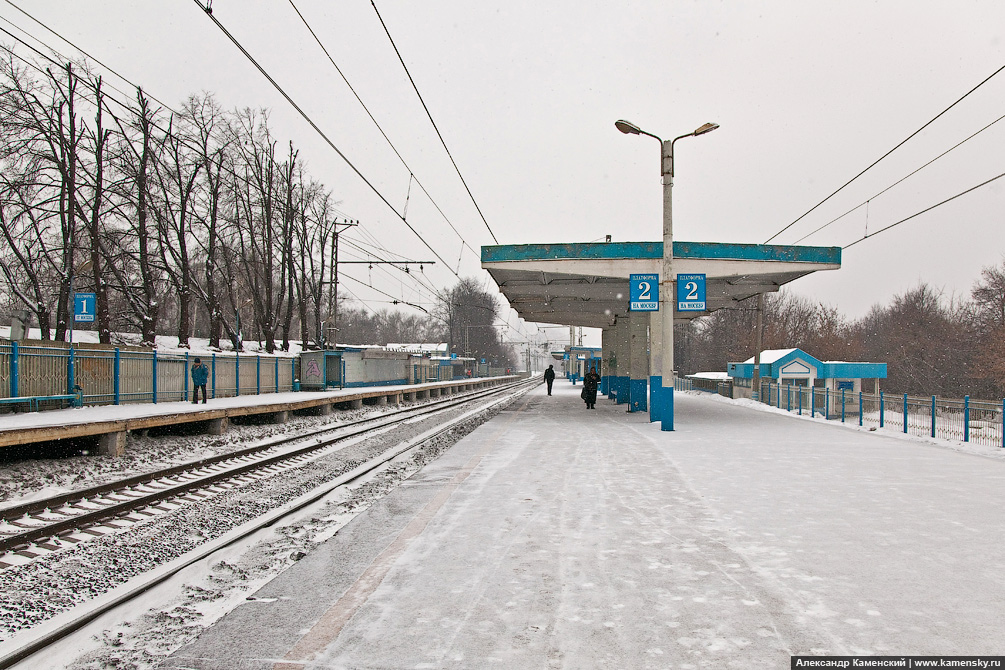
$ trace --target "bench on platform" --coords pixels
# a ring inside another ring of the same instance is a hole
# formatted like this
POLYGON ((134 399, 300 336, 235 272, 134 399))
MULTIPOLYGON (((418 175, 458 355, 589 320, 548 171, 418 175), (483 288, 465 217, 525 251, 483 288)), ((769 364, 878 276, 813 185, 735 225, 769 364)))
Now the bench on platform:
POLYGON ((0 398, 0 404, 4 404, 17 405, 23 403, 27 404, 30 412, 38 411, 39 407, 39 403, 50 401, 67 401, 72 405, 80 400, 77 394, 61 394, 59 395, 33 396, 27 396, 0 398))

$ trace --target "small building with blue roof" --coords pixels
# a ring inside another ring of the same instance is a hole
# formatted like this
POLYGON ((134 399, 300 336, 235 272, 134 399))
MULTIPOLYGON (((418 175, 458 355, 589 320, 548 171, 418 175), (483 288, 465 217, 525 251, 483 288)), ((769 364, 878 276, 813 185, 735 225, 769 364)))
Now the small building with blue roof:
MULTIPOLYGON (((762 380, 782 385, 804 386, 830 389, 834 391, 846 390, 852 392, 862 391, 879 393, 879 380, 887 378, 887 364, 866 362, 822 361, 798 348, 761 351, 759 371, 762 380), (864 380, 873 380, 874 389, 863 389, 864 380)), ((754 362, 753 357, 741 363, 728 363, 727 373, 733 382, 733 397, 751 397, 754 362)))

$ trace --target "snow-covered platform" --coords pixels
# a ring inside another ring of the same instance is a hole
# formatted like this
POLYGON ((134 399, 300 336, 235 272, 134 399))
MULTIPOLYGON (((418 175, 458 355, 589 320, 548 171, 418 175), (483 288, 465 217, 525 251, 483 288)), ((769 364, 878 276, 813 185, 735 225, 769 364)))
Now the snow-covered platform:
POLYGON ((256 415, 272 415, 275 422, 285 422, 289 412, 314 411, 326 414, 335 406, 360 407, 365 403, 384 404, 434 397, 485 387, 515 380, 515 376, 469 378, 410 385, 389 385, 347 388, 326 391, 269 393, 210 399, 207 403, 171 402, 94 406, 37 412, 0 414, 0 448, 15 445, 92 436, 99 436, 99 452, 117 455, 124 448, 126 432, 187 423, 206 422, 213 434, 223 432, 232 418, 256 415))
POLYGON ((792 654, 998 654, 1005 648, 1005 552, 1005 461, 881 433, 761 410, 715 397, 679 393, 676 432, 663 432, 642 413, 629 413, 605 399, 589 412, 578 397, 579 389, 560 379, 551 398, 539 387, 472 433, 168 659, 163 668, 287 668, 787 668, 792 654))

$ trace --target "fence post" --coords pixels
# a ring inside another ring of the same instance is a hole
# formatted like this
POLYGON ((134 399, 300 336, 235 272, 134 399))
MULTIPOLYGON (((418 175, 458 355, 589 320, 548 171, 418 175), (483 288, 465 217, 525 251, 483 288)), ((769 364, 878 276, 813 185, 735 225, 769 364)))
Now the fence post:
POLYGON ((802 397, 803 395, 802 386, 799 386, 798 389, 799 396, 798 401, 798 412, 801 417, 802 411, 803 402, 802 397))
POLYGON ((67 393, 73 393, 73 387, 75 383, 75 354, 73 344, 70 342, 67 363, 67 393))
POLYGON ((931 437, 934 438, 936 437, 936 397, 934 394, 931 398, 931 437))
POLYGON ((274 370, 275 392, 278 393, 280 392, 279 379, 279 358, 277 355, 274 360, 275 365, 274 370))
POLYGON ((256 357, 256 394, 261 395, 261 357, 259 353, 256 357))
POLYGON ((216 355, 214 352, 211 357, 211 365, 212 387, 212 398, 215 399, 216 397, 216 355))
POLYGON ((859 392, 859 427, 863 426, 863 394, 861 390, 859 392))
POLYGON ((964 442, 969 442, 970 409, 969 406, 969 395, 964 396, 964 442))
POLYGON ((844 423, 845 421, 845 404, 846 392, 845 394, 846 389, 842 388, 841 391, 841 422, 844 423))
POLYGON ((885 417, 885 409, 884 392, 880 390, 880 428, 884 427, 885 423, 884 421, 885 417))
POLYGON ((787 411, 791 411, 791 384, 790 384, 786 386, 787 396, 787 411))
MULTIPOLYGON (((183 400, 188 402, 189 398, 189 352, 186 351, 185 356, 185 366, 183 374, 183 400)), ((192 393, 196 393, 195 388, 192 393)))
POLYGON ((152 365, 152 401, 155 405, 157 402, 157 383, 158 361, 156 350, 153 350, 152 365))
POLYGON ((908 433, 908 394, 903 394, 903 432, 908 433))
POLYGON ((121 393, 120 373, 121 371, 121 355, 120 350, 117 346, 114 351, 113 376, 113 405, 120 405, 121 393))
POLYGON ((825 388, 825 420, 829 420, 830 408, 830 401, 829 388, 825 388))
POLYGON ((811 414, 811 418, 815 418, 815 391, 813 387, 810 387, 809 394, 810 392, 811 408, 810 406, 811 414))
POLYGON ((10 397, 19 397, 19 345, 17 341, 11 341, 12 346, 10 376, 10 397))
POLYGON ((239 353, 235 352, 235 375, 236 381, 235 396, 240 396, 241 379, 240 378, 240 358, 239 353))

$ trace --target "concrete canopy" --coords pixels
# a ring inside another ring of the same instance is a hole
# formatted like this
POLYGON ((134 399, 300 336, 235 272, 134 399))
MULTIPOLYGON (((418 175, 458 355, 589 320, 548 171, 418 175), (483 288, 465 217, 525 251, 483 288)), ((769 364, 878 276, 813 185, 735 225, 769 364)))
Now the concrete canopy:
MULTIPOLYGON (((482 246, 482 267, 489 272, 511 305, 525 321, 587 327, 606 327, 629 314, 629 274, 661 274, 663 247, 662 242, 626 242, 622 243, 546 244, 482 246)), ((830 247, 674 242, 674 273, 705 273, 707 286, 706 311, 675 313, 675 322, 683 322, 725 308, 759 293, 777 291, 780 286, 813 272, 840 268, 841 248, 830 247)))

